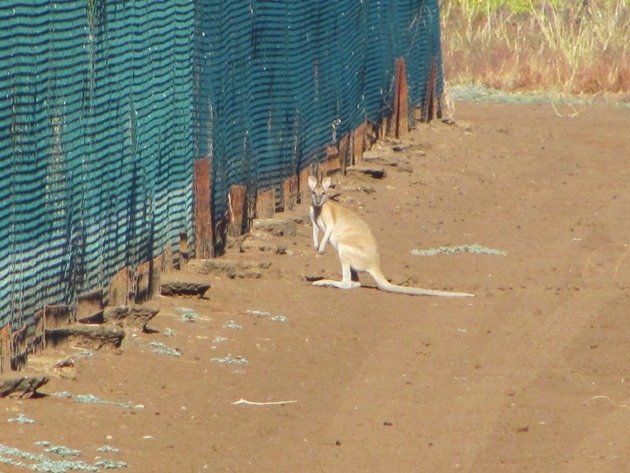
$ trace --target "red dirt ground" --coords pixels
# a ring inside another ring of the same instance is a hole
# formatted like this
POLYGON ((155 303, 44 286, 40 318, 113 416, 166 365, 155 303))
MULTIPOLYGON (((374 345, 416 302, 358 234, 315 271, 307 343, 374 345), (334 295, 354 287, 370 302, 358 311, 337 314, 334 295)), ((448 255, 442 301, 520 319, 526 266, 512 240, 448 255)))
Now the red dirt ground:
MULTIPOLYGON (((314 257, 307 222, 289 242, 290 255, 239 256, 270 260, 273 267, 259 279, 213 279, 207 300, 159 298, 149 303, 162 309, 151 324, 161 332, 129 334, 120 351, 98 351, 93 358, 77 359, 77 380, 54 377, 40 392, 47 394, 63 391, 144 405, 144 409, 78 403, 55 396, 26 400, 0 399, 0 444, 42 454, 41 440, 81 450, 80 458, 93 465, 95 456, 127 462, 127 471, 140 472, 518 472, 630 472, 630 132, 630 110, 601 105, 581 107, 575 117, 560 117, 549 105, 459 104, 457 110, 458 127, 436 123, 419 125, 394 153, 391 143, 380 143, 369 154, 397 160, 384 179, 338 177, 342 201, 357 210, 370 224, 380 245, 384 272, 395 282, 476 293, 475 299, 448 299, 395 295, 368 288, 345 291, 310 286, 304 275, 340 276, 340 267, 331 246, 323 257, 314 257), (411 256, 411 249, 476 243, 508 252, 505 256, 463 253, 434 256, 411 256), (181 349, 182 357, 155 354, 148 345, 153 340, 181 349), (229 355, 246 357, 248 365, 225 365, 211 360, 229 355), (181 321, 177 307, 193 308, 200 317, 194 322, 181 321), (246 310, 259 310, 288 317, 285 322, 249 315, 246 310), (240 398, 256 402, 297 401, 281 405, 234 405, 240 398), (8 422, 20 412, 32 418, 36 424, 8 422), (102 445, 117 447, 120 453, 97 453, 102 445), (240 324, 240 331, 223 327, 229 319, 240 324), (166 327, 176 332, 174 338, 162 335, 166 327)), ((1 472, 26 471, 0 463, 1 472)), ((304 204, 295 212, 306 214, 304 204)))

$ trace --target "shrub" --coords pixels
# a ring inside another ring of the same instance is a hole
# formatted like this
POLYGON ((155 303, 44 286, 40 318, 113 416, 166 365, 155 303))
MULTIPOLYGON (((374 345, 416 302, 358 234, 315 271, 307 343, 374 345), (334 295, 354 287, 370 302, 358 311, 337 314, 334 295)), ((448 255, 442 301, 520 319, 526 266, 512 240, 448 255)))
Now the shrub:
POLYGON ((446 80, 453 84, 477 84, 509 90, 547 90, 566 93, 599 93, 603 92, 626 93, 630 92, 630 59, 628 54, 630 9, 629 0, 545 0, 441 0, 444 69, 446 80))

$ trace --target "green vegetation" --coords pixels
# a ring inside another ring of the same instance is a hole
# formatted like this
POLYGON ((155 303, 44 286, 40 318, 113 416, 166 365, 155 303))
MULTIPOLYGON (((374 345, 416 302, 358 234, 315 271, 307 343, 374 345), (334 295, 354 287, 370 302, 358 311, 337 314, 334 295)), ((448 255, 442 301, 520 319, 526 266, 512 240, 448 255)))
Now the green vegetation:
POLYGON ((446 82, 453 85, 472 84, 510 91, 523 91, 542 90, 561 93, 581 94, 614 93, 628 94, 630 90, 630 58, 628 52, 630 32, 630 0, 442 0, 441 5, 444 64, 446 82))

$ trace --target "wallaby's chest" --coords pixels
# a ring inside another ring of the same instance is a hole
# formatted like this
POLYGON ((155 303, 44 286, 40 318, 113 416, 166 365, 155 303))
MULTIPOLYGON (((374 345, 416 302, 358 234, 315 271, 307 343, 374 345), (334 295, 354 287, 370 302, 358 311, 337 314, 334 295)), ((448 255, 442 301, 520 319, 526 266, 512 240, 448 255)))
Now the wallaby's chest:
POLYGON ((330 205, 325 204, 319 207, 311 206, 311 219, 321 230, 325 231, 327 228, 336 226, 337 216, 334 207, 330 205))
POLYGON ((326 231, 326 226, 323 218, 322 217, 322 207, 318 207, 312 206, 310 208, 310 217, 313 225, 315 225, 321 229, 322 231, 326 231))

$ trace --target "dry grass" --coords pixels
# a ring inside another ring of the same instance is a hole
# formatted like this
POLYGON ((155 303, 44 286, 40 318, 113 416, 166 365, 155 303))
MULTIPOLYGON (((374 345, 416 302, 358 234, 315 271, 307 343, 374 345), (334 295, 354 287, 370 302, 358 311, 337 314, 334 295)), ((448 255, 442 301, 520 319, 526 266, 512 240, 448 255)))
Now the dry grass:
POLYGON ((630 90, 630 58, 628 53, 630 10, 630 0, 487 0, 441 0, 443 50, 445 79, 452 84, 477 84, 510 91, 541 90, 573 94, 620 93, 627 94, 630 90))

